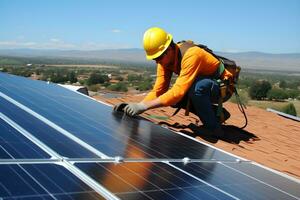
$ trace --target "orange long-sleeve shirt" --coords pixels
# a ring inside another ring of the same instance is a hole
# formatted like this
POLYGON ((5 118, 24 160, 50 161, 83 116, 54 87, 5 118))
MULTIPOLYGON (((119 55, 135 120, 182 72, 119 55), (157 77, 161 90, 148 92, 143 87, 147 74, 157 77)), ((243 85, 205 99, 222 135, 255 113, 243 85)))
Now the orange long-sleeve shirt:
MULTIPOLYGON (((150 91, 143 101, 149 101, 154 99, 159 98, 163 106, 168 106, 173 105, 180 101, 184 96, 191 86, 196 78, 200 76, 206 76, 213 75, 216 71, 219 66, 220 61, 212 55, 204 50, 200 48, 195 46, 188 49, 183 56, 181 60, 181 63, 175 62, 174 66, 168 67, 163 66, 159 64, 157 66, 157 76, 155 84, 151 92, 150 91), (179 75, 175 83, 169 91, 169 88, 171 77, 173 72, 179 75)), ((179 49, 177 45, 176 50, 176 57, 178 54, 179 49)), ((178 61, 178 57, 174 58, 178 61)))

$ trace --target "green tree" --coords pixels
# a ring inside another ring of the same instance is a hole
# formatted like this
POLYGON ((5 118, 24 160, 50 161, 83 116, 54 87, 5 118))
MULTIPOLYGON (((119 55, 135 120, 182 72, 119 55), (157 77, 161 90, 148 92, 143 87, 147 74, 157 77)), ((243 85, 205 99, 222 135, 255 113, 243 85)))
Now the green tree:
POLYGON ((281 80, 279 83, 279 87, 283 89, 287 88, 287 84, 285 80, 281 80))
POLYGON ((130 82, 141 81, 143 79, 142 75, 130 74, 129 73, 127 80, 130 82))
POLYGON ((288 98, 287 92, 284 91, 286 90, 275 88, 274 88, 270 90, 269 91, 267 95, 268 99, 271 100, 283 100, 288 98))
POLYGON ((68 81, 67 77, 62 75, 58 73, 59 74, 53 73, 50 77, 50 81, 54 83, 64 83, 68 81))
POLYGON ((293 103, 289 103, 289 104, 285 106, 282 110, 282 112, 286 113, 287 114, 294 115, 292 116, 297 116, 297 113, 295 107, 293 103))
POLYGON ((100 83, 101 84, 108 81, 109 79, 107 75, 104 75, 98 72, 93 72, 93 74, 92 72, 87 80, 87 85, 91 85, 100 83))
POLYGON ((113 85, 110 85, 106 88, 111 90, 114 91, 118 91, 127 92, 128 90, 128 89, 125 83, 121 82, 117 83, 113 85))
POLYGON ((268 81, 264 80, 261 80, 254 82, 250 87, 249 91, 249 95, 251 99, 261 100, 267 97, 267 95, 268 91, 272 88, 270 83, 268 81))
POLYGON ((76 75, 74 71, 70 71, 72 72, 68 72, 67 77, 68 81, 70 81, 70 83, 76 83, 78 81, 76 75))
POLYGON ((152 81, 146 80, 142 82, 141 82, 137 85, 136 89, 140 91, 146 91, 151 89, 152 87, 152 81))
POLYGON ((290 89, 286 90, 286 91, 288 98, 293 98, 294 99, 299 97, 300 95, 300 90, 296 89, 290 89))

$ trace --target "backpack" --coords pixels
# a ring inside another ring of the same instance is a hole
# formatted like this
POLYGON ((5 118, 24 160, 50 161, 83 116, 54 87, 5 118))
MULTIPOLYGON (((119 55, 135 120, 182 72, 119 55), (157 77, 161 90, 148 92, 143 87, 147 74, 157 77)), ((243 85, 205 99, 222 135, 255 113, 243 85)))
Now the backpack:
POLYGON ((181 55, 185 55, 184 54, 188 48, 190 48, 194 46, 196 46, 204 50, 209 53, 222 62, 226 70, 228 70, 233 76, 233 80, 232 80, 234 84, 237 84, 239 78, 239 74, 241 70, 241 67, 236 65, 235 61, 229 59, 222 56, 216 54, 209 48, 205 45, 201 44, 194 44, 193 41, 187 40, 189 41, 181 41, 176 44, 180 44, 180 47, 181 55))
MULTIPOLYGON (((189 48, 196 46, 204 50, 212 55, 216 58, 223 63, 224 68, 230 72, 233 76, 232 80, 228 80, 224 81, 219 79, 218 81, 220 86, 220 96, 221 96, 219 100, 218 107, 217 116, 220 117, 220 122, 224 122, 223 108, 222 103, 228 100, 232 95, 234 93, 236 97, 237 103, 239 109, 243 114, 245 118, 245 124, 242 128, 242 129, 246 127, 248 122, 246 114, 244 108, 247 108, 246 107, 242 102, 239 96, 236 87, 237 82, 238 84, 239 74, 241 70, 241 67, 236 65, 235 61, 229 59, 222 56, 216 54, 209 48, 205 45, 201 44, 194 44, 193 41, 187 40, 189 41, 181 41, 176 44, 180 44, 180 50, 182 58, 184 54, 189 48)), ((187 105, 186 110, 186 115, 188 115, 189 109, 187 105)), ((222 70, 218 70, 220 71, 220 75, 223 73, 224 69, 222 70)), ((178 110, 173 114, 175 115, 179 110, 178 110)))

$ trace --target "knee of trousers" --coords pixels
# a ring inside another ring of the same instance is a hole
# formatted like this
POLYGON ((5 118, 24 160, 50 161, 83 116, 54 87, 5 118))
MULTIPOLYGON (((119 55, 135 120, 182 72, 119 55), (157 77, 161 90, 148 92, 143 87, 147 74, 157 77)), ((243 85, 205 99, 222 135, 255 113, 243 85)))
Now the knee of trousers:
POLYGON ((200 96, 210 96, 212 92, 216 89, 216 87, 213 81, 214 80, 208 79, 203 79, 201 80, 196 82, 192 87, 189 92, 190 96, 195 96, 193 95, 200 96))

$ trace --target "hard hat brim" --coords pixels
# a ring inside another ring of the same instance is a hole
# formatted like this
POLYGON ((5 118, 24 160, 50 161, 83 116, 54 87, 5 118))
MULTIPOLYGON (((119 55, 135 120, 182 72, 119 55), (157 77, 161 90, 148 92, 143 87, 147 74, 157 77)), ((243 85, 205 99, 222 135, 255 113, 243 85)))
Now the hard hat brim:
POLYGON ((157 53, 150 55, 146 54, 146 58, 149 60, 153 60, 157 58, 164 53, 171 43, 171 42, 173 38, 174 37, 170 34, 167 35, 168 39, 165 44, 164 48, 160 51, 157 52, 157 53))

